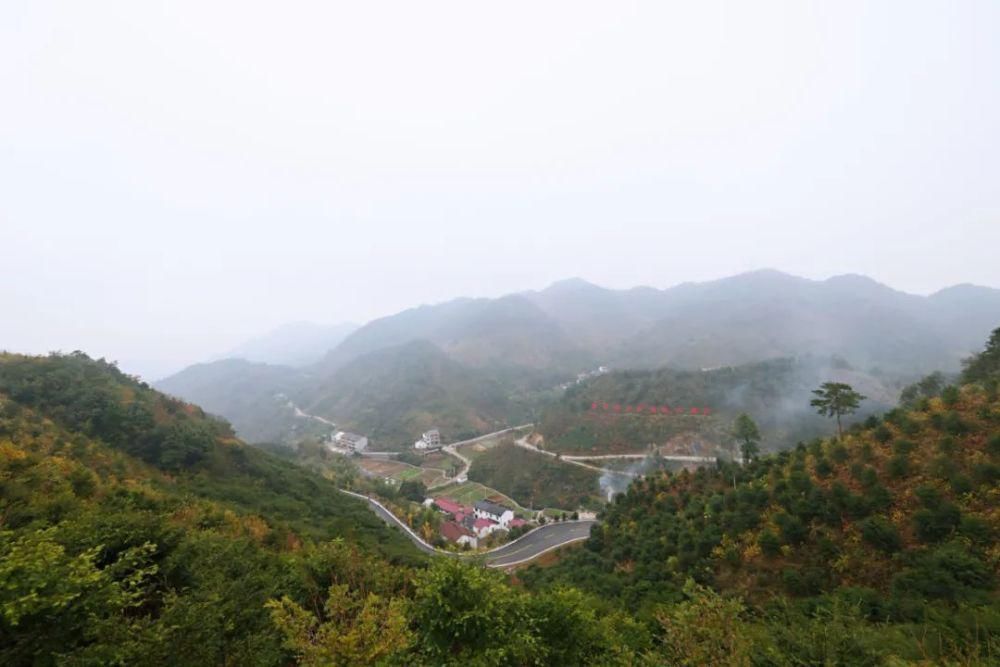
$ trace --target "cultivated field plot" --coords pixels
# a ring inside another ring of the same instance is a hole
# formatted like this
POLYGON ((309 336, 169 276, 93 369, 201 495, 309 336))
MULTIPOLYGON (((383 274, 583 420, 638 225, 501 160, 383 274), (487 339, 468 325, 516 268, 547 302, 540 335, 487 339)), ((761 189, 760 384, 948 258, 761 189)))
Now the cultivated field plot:
POLYGON ((362 459, 356 463, 365 473, 382 478, 391 478, 399 482, 417 479, 421 480, 425 485, 430 485, 443 479, 441 472, 437 470, 419 467, 396 461, 375 459, 362 459))
POLYGON ((511 443, 517 438, 522 437, 531 431, 531 428, 525 428, 515 432, 507 433, 458 447, 457 451, 464 456, 474 461, 478 457, 499 445, 511 443))
POLYGON ((422 457, 420 468, 448 471, 450 475, 461 468, 461 463, 458 459, 442 452, 434 452, 422 457))

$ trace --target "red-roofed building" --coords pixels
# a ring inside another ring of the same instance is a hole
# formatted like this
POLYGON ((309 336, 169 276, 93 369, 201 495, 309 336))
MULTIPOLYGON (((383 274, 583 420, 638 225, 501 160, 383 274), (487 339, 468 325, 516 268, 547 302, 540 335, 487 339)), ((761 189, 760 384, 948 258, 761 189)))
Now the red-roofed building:
POLYGON ((519 518, 515 518, 510 521, 508 525, 510 528, 514 528, 523 526, 527 525, 527 521, 523 519, 519 518))
POLYGON ((490 534, 500 528, 500 524, 490 519, 482 518, 478 518, 472 523, 472 528, 478 538, 482 538, 490 534))
POLYGON ((448 514, 454 515, 465 511, 462 505, 451 499, 442 497, 435 500, 435 505, 442 511, 448 514))
POLYGON ((478 541, 471 531, 459 524, 453 521, 446 521, 441 524, 440 531, 441 535, 446 539, 457 544, 469 544, 473 549, 477 547, 478 541))

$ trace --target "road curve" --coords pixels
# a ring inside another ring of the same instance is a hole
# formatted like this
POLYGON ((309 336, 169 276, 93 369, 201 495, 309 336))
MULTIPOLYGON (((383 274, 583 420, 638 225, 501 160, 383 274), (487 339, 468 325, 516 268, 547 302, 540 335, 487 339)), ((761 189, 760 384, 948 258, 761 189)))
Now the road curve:
POLYGON ((548 552, 571 543, 584 540, 590 536, 591 528, 598 523, 594 520, 582 520, 546 524, 526 534, 520 538, 487 553, 485 557, 486 566, 497 568, 503 568, 515 566, 532 560, 548 552))
POLYGON ((369 507, 387 524, 399 528, 420 551, 432 555, 474 559, 480 559, 489 568, 506 568, 528 562, 543 554, 565 545, 589 538, 591 527, 598 523, 594 520, 567 521, 547 524, 536 528, 514 541, 481 554, 463 554, 436 549, 424 540, 409 527, 378 501, 362 494, 341 489, 343 493, 366 501, 369 507))

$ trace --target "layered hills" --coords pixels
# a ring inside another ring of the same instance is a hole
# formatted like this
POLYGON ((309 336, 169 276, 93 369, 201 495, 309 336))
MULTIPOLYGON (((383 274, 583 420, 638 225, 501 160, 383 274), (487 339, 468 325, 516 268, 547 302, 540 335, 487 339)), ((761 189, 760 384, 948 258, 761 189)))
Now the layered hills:
POLYGON ((307 322, 296 322, 281 326, 263 335, 246 341, 219 357, 223 359, 241 359, 252 362, 289 366, 302 366, 311 364, 321 359, 356 329, 358 325, 351 323, 343 323, 332 325, 324 325, 307 322))
MULTIPOLYGON (((820 439, 740 465, 725 463, 693 472, 657 473, 637 481, 606 508, 587 542, 513 575, 522 585, 513 587, 505 574, 443 557, 430 564, 358 502, 338 492, 333 482, 239 442, 228 425, 81 354, 42 358, 0 355, 0 660, 3 664, 482 665, 803 664, 994 664, 1000 648, 998 532, 1000 528, 1000 328, 984 351, 966 365, 962 384, 913 398, 913 407, 871 416, 839 439, 820 439)), ((494 460, 492 475, 508 475, 504 461, 494 460)))
POLYGON ((899 292, 863 276, 842 276, 816 282, 767 269, 707 283, 688 283, 664 290, 642 287, 626 290, 605 289, 578 279, 559 282, 543 290, 514 294, 495 299, 462 299, 412 309, 370 322, 351 333, 318 362, 289 370, 219 362, 192 367, 160 382, 158 388, 201 404, 233 421, 240 435, 252 441, 293 441, 310 428, 288 405, 287 396, 304 411, 362 430, 379 431, 382 447, 402 447, 417 436, 422 424, 443 424, 456 435, 479 432, 490 424, 508 423, 526 413, 525 409, 508 410, 509 403, 531 403, 528 413, 537 411, 539 394, 600 365, 621 369, 700 370, 780 359, 810 357, 851 367, 856 380, 892 402, 901 386, 933 370, 953 371, 1000 320, 1000 290, 962 285, 925 297, 899 292), (413 376, 422 362, 436 369, 419 382, 413 376), (363 378, 376 375, 382 380, 375 397, 363 378), (483 394, 509 399, 483 404, 483 394), (382 409, 371 408, 374 397, 382 409))

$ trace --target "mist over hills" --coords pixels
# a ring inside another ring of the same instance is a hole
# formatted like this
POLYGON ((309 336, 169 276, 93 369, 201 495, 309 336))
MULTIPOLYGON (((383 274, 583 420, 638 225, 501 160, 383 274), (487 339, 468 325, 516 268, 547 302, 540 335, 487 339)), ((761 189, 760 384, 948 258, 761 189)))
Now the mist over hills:
POLYGON ((768 269, 703 283, 686 283, 662 290, 645 286, 615 291, 577 279, 563 280, 543 289, 488 299, 460 298, 440 304, 422 306, 374 320, 353 331, 315 363, 284 369, 217 362, 192 367, 160 382, 157 387, 224 415, 248 441, 289 440, 289 407, 273 396, 287 395, 309 412, 382 435, 395 447, 418 435, 420 426, 445 424, 455 435, 471 433, 525 414, 514 398, 550 388, 598 365, 639 369, 671 368, 689 370, 741 365, 782 358, 825 358, 846 361, 861 381, 888 398, 904 384, 934 370, 955 371, 1000 322, 1000 290, 969 285, 953 286, 926 297, 900 292, 864 276, 844 275, 817 282, 768 269), (259 425, 267 421, 285 423, 276 429, 259 425))
POLYGON ((353 323, 342 323, 331 325, 325 325, 308 322, 294 322, 279 327, 260 336, 248 340, 219 357, 223 359, 242 359, 253 362, 291 366, 304 366, 318 361, 360 326, 353 323))

